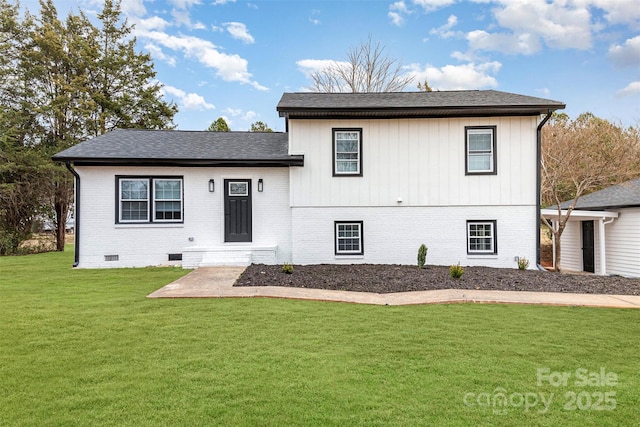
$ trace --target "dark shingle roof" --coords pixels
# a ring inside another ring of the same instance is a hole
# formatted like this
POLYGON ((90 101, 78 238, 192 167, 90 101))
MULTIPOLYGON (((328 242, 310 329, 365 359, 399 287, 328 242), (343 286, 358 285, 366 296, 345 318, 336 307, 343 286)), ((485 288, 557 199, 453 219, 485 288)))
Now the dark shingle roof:
POLYGON ((467 90, 461 91, 411 92, 366 93, 284 93, 277 107, 280 116, 292 118, 333 117, 428 117, 473 116, 516 115, 537 115, 565 108, 565 104, 558 101, 492 90, 467 90))
MULTIPOLYGON (((640 206, 640 178, 632 180, 597 191, 584 196, 579 199, 577 204, 576 209, 589 210, 600 210, 610 208, 614 208, 640 206)), ((564 210, 569 207, 573 200, 562 202, 561 206, 564 210)))
POLYGON ((276 132, 224 132, 156 130, 118 129, 76 145, 53 156, 55 161, 71 161, 77 164, 151 164, 174 165, 229 166, 238 165, 275 166, 302 165, 304 156, 288 155, 288 137, 286 133, 276 132))

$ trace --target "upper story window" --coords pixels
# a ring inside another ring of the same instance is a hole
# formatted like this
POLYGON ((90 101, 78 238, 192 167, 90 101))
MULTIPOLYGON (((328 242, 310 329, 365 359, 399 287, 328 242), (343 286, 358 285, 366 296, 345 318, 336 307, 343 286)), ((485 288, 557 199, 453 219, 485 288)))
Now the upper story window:
POLYGON ((467 175, 476 174, 496 174, 496 126, 484 126, 480 127, 465 127, 466 136, 465 153, 466 156, 465 161, 467 175))
POLYGON ((116 223, 150 223, 183 222, 183 177, 117 177, 117 194, 118 200, 116 218, 116 223))
POLYGON ((333 129, 333 176, 362 176, 362 129, 333 129))

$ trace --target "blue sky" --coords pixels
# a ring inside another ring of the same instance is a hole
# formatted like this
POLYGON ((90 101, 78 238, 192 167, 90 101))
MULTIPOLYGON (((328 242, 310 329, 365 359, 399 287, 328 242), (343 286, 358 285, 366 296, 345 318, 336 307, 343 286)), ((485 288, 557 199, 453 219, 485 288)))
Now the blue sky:
MULTIPOLYGON (((433 88, 440 90, 469 89, 492 89, 543 97, 564 102, 571 118, 587 110, 601 117, 628 125, 640 125, 640 7, 637 0, 406 0, 402 1, 226 0, 122 0, 122 9, 129 22, 136 25, 135 32, 140 50, 152 53, 159 82, 164 84, 165 97, 175 101, 180 109, 174 121, 182 130, 203 130, 218 117, 225 117, 232 130, 248 130, 251 123, 261 119, 275 130, 284 130, 284 120, 278 117, 275 107, 283 92, 306 91, 310 84, 309 73, 333 60, 344 60, 348 49, 371 37, 385 46, 385 54, 402 62, 405 72, 415 76, 415 82, 405 90, 415 90, 417 82, 426 79, 433 88)), ((102 7, 101 0, 53 0, 62 19, 71 10, 94 16, 102 7)), ((37 0, 22 0, 21 4, 32 12, 39 11, 37 0)))

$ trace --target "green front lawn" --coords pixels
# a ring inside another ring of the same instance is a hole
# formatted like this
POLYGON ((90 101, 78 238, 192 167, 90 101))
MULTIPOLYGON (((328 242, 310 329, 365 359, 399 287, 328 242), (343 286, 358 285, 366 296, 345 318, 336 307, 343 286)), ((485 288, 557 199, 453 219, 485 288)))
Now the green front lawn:
POLYGON ((636 425, 640 396, 640 310, 571 308, 470 304, 392 307, 270 299, 146 299, 147 294, 186 273, 182 270, 169 268, 106 270, 71 270, 71 252, 0 258, 0 426, 170 425, 336 425, 636 425), (560 383, 562 374, 569 374, 565 385, 552 386, 547 378, 537 385, 538 369, 560 383), (500 405, 499 396, 507 397, 507 405, 500 405))

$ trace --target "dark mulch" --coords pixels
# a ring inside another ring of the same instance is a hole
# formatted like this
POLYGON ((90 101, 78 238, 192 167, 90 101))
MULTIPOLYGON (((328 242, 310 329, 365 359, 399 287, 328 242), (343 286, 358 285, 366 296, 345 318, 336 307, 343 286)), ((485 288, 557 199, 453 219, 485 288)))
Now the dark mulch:
POLYGON ((449 289, 472 289, 518 291, 556 292, 600 294, 640 295, 640 279, 632 279, 615 276, 601 276, 581 274, 563 274, 532 270, 507 269, 483 267, 464 267, 464 275, 459 279, 454 279, 449 276, 449 268, 445 266, 428 266, 421 270, 417 266, 360 264, 348 265, 323 264, 319 265, 295 265, 293 274, 284 274, 280 265, 251 264, 241 275, 233 286, 277 286, 385 293, 426 290, 449 289))

